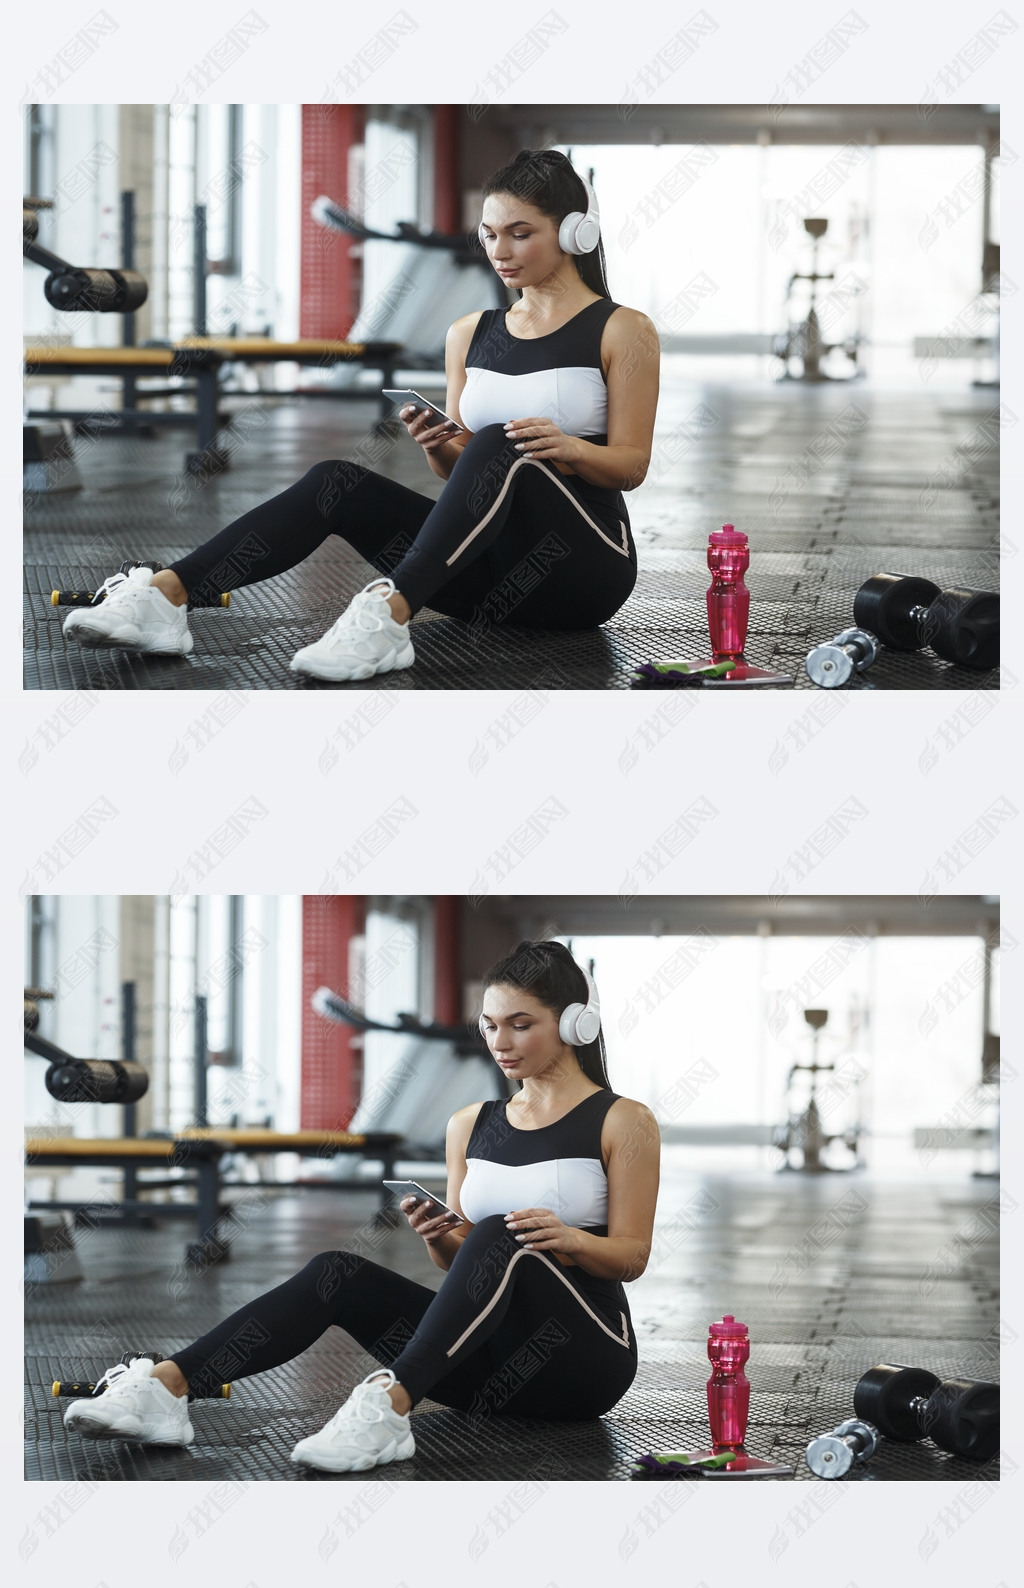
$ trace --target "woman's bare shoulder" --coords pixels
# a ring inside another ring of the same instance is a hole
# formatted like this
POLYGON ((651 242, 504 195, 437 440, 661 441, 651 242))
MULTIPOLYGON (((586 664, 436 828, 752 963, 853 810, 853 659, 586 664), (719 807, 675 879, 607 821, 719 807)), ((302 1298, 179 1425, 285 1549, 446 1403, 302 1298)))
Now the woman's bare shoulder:
POLYGON ((606 321, 605 332, 616 345, 625 346, 640 339, 658 338, 657 328, 649 316, 641 311, 625 306, 619 305, 606 321))
POLYGON ((620 1096, 610 1107, 606 1116, 606 1125, 610 1127, 612 1138, 624 1138, 640 1131, 652 1139, 661 1139, 656 1117, 648 1106, 636 1100, 620 1096))
POLYGON ((449 343, 462 344, 468 345, 479 321, 486 310, 479 310, 468 313, 452 323, 448 330, 447 337, 449 343))
POLYGON ((484 1102, 474 1102, 455 1111, 450 1118, 448 1129, 457 1136, 465 1135, 467 1139, 481 1110, 485 1106, 484 1102))

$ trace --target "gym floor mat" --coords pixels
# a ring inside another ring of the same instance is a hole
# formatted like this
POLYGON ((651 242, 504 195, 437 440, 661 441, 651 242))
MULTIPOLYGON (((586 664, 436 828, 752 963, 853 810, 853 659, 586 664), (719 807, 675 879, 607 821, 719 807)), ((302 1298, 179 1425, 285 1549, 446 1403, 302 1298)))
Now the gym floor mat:
MULTIPOLYGON (((882 570, 921 574, 941 585, 998 588, 998 392, 968 388, 873 389, 869 382, 823 386, 698 384, 685 378, 685 357, 665 359, 665 382, 648 480, 628 501, 640 561, 636 589, 621 611, 598 631, 552 633, 497 626, 484 633, 425 609, 414 622, 415 667, 355 684, 324 684, 289 671, 294 650, 319 637, 372 574, 366 563, 336 536, 288 574, 235 592, 229 610, 200 610, 190 617, 196 647, 189 657, 149 657, 64 643, 65 609, 50 606, 51 589, 94 589, 127 557, 171 562, 241 514, 290 484, 322 457, 352 457, 431 496, 442 489, 406 436, 375 431, 375 403, 330 405, 293 399, 263 405, 258 433, 240 420, 229 468, 203 482, 182 474, 183 439, 163 430, 151 438, 103 437, 76 441, 81 491, 28 494, 26 499, 25 688, 32 689, 327 689, 628 688, 633 668, 643 660, 706 654, 707 533, 728 521, 747 532, 751 543, 748 657, 755 664, 790 671, 798 688, 814 689, 802 667, 807 649, 851 626, 853 597, 863 580, 882 570)), ((974 690, 998 687, 998 673, 958 669, 925 650, 914 653, 887 652, 849 688, 974 690)))
MULTIPOLYGON (((867 1173, 699 1175, 685 1171, 685 1148, 667 1148, 652 1262, 629 1292, 641 1363, 631 1390, 603 1419, 577 1424, 543 1423, 490 1415, 478 1419, 423 1401, 414 1413, 416 1455, 381 1471, 390 1482, 483 1479, 516 1482, 629 1479, 631 1460, 647 1451, 695 1449, 707 1445, 707 1325, 728 1312, 749 1324, 751 1397, 747 1445, 752 1454, 789 1461, 798 1479, 814 1481, 801 1457, 810 1438, 853 1416, 853 1388, 862 1374, 881 1360, 925 1367, 942 1377, 999 1378, 997 1182, 981 1179, 876 1180, 867 1173)), ((350 1190, 271 1191, 248 1186, 229 1261, 197 1274, 183 1268, 181 1227, 81 1229, 75 1235, 83 1282, 27 1286, 26 1476, 31 1479, 110 1481, 189 1480, 367 1481, 368 1473, 333 1475, 298 1467, 288 1459, 293 1444, 326 1421, 374 1363, 342 1331, 332 1329, 305 1354, 265 1375, 236 1381, 230 1399, 192 1403, 196 1442, 185 1450, 86 1440, 63 1429, 66 1404, 50 1395, 53 1379, 93 1380, 127 1349, 173 1351, 326 1248, 354 1248, 435 1288, 443 1279, 403 1220, 394 1229, 369 1218, 369 1197, 350 1190)), ((946 1454, 928 1440, 912 1445, 883 1440, 874 1457, 854 1474, 877 1481, 986 1480, 999 1476, 996 1460, 981 1466, 946 1454)))

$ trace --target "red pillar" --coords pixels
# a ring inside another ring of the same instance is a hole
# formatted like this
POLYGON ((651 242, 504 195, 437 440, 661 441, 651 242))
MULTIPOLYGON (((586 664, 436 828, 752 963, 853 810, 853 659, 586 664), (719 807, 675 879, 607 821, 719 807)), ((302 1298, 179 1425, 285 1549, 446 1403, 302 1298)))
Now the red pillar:
POLYGON ((461 130, 460 107, 452 105, 433 106, 434 208, 433 226, 436 230, 450 235, 462 230, 460 156, 460 136, 461 130))
POLYGON ((434 963, 435 967, 434 1018, 439 1023, 450 1025, 458 1024, 463 1018, 461 991, 460 960, 462 899, 454 896, 435 896, 434 901, 434 963))
POLYGON ((362 1081, 361 1033, 326 1020, 311 1009, 312 992, 325 985, 347 997, 349 993, 351 944, 365 932, 366 906, 365 896, 336 896, 305 896, 303 902, 302 969, 301 1129, 346 1130, 359 1101, 362 1081))
POLYGON ((302 106, 302 156, 300 258, 300 337, 344 339, 359 311, 361 292, 361 258, 352 252, 357 240, 324 229, 309 215, 313 199, 324 193, 346 208, 349 203, 349 152, 364 141, 365 107, 357 105, 310 104, 302 106))

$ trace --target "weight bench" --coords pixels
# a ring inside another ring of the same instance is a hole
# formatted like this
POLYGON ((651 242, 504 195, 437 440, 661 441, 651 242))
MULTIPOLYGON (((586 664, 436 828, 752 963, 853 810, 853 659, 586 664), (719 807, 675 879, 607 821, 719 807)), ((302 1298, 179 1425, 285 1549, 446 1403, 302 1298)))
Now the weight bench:
MULTIPOLYGON (((187 1204, 145 1202, 135 1195, 114 1205, 123 1214, 157 1213, 164 1217, 195 1217, 197 1224, 196 1243, 187 1247, 187 1256, 191 1258, 198 1250, 204 1249, 214 1236, 221 1213, 219 1163, 225 1149, 218 1140, 123 1138, 29 1137, 25 1144, 26 1168, 105 1166, 138 1172, 142 1167, 187 1168, 195 1172, 195 1202, 187 1204)), ((111 1204, 76 1201, 29 1201, 29 1209, 66 1210, 98 1220, 111 1211, 111 1204)), ((188 1181, 164 1179, 158 1185, 189 1185, 188 1181)), ((152 1182, 138 1182, 138 1190, 156 1188, 152 1182)))
POLYGON ((52 375, 114 374, 122 378, 122 406, 119 410, 28 409, 28 418, 68 419, 99 433, 118 433, 154 425, 196 425, 197 452, 187 454, 186 467, 191 471, 200 466, 197 460, 213 445, 219 426, 218 399, 218 374, 223 361, 221 355, 210 348, 136 347, 91 348, 42 345, 27 345, 24 352, 25 376, 52 375), (138 407, 138 403, 157 396, 188 395, 192 392, 196 401, 192 412, 154 412, 138 407), (140 392, 135 383, 142 376, 159 375, 192 378, 193 387, 166 387, 140 392))
MULTIPOLYGON (((29 409, 28 418, 67 419, 106 433, 130 431, 153 425, 196 425, 197 449, 186 456, 186 469, 193 473, 214 466, 219 470, 227 465, 227 454, 214 445, 221 422, 218 407, 219 396, 236 394, 221 389, 218 379, 224 364, 243 361, 255 363, 288 362, 323 367, 355 362, 381 371, 383 387, 393 386, 395 360, 402 347, 398 343, 312 339, 284 342, 262 337, 224 337, 190 336, 173 345, 90 348, 33 344, 24 348, 25 377, 42 375, 109 374, 120 376, 123 384, 121 409, 104 412, 68 409, 29 409), (193 412, 154 412, 137 404, 161 397, 186 395, 194 391, 195 405, 193 412), (162 386, 141 391, 136 387, 138 378, 159 374, 192 379, 193 387, 162 386)), ((260 392, 263 398, 314 395, 364 399, 367 393, 357 390, 260 392)), ((388 416, 390 399, 380 397, 380 418, 388 416)))
MULTIPOLYGON (((195 1172, 196 1201, 188 1204, 143 1201, 138 1195, 127 1196, 114 1206, 122 1215, 197 1218, 197 1236, 186 1248, 186 1259, 204 1266, 228 1256, 228 1244, 217 1232, 221 1214, 220 1193, 225 1184, 220 1175, 220 1158, 230 1153, 256 1154, 283 1151, 326 1158, 348 1151, 381 1157, 384 1165, 383 1178, 394 1178, 395 1155, 404 1138, 400 1134, 304 1130, 286 1134, 268 1129, 192 1128, 167 1137, 113 1138, 28 1138, 25 1149, 27 1167, 59 1167, 106 1166, 137 1172, 144 1167, 187 1168, 195 1172)), ((111 1213, 111 1205, 79 1201, 29 1201, 30 1210, 68 1210, 89 1218, 111 1213)), ((189 1185, 188 1181, 165 1178, 136 1183, 137 1192, 189 1185)), ((390 1193, 381 1186, 380 1208, 390 1200, 390 1193)))
MULTIPOLYGON (((384 1168, 382 1179, 393 1179, 396 1154, 404 1139, 401 1134, 382 1132, 355 1133, 325 1130, 303 1130, 287 1133, 265 1128, 212 1128, 189 1127, 178 1134, 178 1139, 190 1142, 216 1141, 228 1153, 242 1153, 252 1156, 281 1152, 289 1152, 325 1159, 344 1153, 358 1153, 382 1159, 384 1168)), ((381 1208, 387 1205, 391 1194, 381 1186, 381 1208)), ((286 1186, 287 1182, 273 1181, 272 1186, 286 1186)), ((358 1183, 349 1181, 344 1184, 349 1190, 358 1183)), ((306 1185, 309 1181, 295 1181, 293 1185, 306 1185)), ((324 1182, 328 1186, 338 1182, 324 1182)))
MULTIPOLYGON (((396 359, 402 350, 402 344, 382 341, 360 342, 332 339, 306 338, 288 342, 262 337, 225 337, 190 335, 177 344, 184 350, 213 352, 221 356, 225 365, 240 362, 259 364, 282 362, 308 367, 329 368, 341 363, 357 363, 380 371, 382 388, 394 388, 396 359)), ((255 394, 221 384, 221 395, 257 396, 262 399, 284 399, 297 396, 343 400, 365 400, 368 393, 359 387, 297 387, 292 389, 262 390, 255 394)), ((380 395, 378 424, 388 417, 392 408, 391 399, 380 395)))
MULTIPOLYGON (((190 335, 180 340, 176 347, 184 351, 213 352, 219 354, 225 363, 240 362, 259 363, 290 362, 305 366, 328 368, 340 363, 359 363, 366 367, 379 369, 384 387, 392 386, 397 355, 402 351, 402 344, 382 341, 358 342, 335 339, 304 338, 289 342, 263 337, 225 337, 190 335)), ((360 392, 329 391, 330 396, 366 396, 360 392)), ((381 399, 381 416, 385 418, 392 406, 387 399, 381 399)), ((283 391, 258 394, 270 396, 286 396, 294 394, 283 391)))

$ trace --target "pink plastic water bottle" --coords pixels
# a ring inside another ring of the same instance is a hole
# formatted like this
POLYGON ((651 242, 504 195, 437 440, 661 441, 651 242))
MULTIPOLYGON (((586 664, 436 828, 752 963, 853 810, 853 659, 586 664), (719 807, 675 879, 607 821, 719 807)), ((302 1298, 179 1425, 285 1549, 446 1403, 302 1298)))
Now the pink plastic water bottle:
POLYGON ((742 1450, 746 1431, 749 1406, 750 1386, 744 1372, 744 1364, 749 1356, 749 1337, 746 1325, 736 1321, 732 1315, 725 1315, 721 1321, 710 1324, 707 1350, 713 1371, 707 1383, 708 1410, 713 1449, 717 1454, 727 1450, 742 1450))
POLYGON ((749 549, 747 536, 728 524, 709 536, 707 560, 713 578, 706 597, 712 651, 716 661, 742 659, 748 624, 750 595, 744 583, 743 575, 749 564, 749 549))

